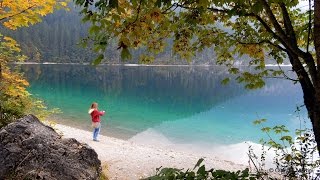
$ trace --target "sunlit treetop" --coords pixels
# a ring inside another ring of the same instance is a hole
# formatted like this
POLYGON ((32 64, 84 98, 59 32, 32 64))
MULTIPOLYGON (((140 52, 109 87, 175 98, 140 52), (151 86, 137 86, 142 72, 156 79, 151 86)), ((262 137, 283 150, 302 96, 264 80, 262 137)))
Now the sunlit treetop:
POLYGON ((4 25, 6 27, 14 30, 20 27, 24 26, 28 26, 37 23, 41 21, 41 17, 51 13, 57 8, 67 7, 67 3, 66 1, 58 0, 0 0, 0 23, 4 25))

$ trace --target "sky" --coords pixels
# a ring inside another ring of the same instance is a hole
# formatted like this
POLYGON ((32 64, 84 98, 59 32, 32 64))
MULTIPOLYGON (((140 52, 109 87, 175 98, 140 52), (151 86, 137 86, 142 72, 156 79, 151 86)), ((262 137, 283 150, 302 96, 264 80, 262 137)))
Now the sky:
MULTIPOLYGON (((309 0, 299 0, 299 5, 296 7, 303 9, 303 10, 307 10, 309 7, 309 0)), ((311 4, 313 5, 313 0, 311 0, 311 4)))

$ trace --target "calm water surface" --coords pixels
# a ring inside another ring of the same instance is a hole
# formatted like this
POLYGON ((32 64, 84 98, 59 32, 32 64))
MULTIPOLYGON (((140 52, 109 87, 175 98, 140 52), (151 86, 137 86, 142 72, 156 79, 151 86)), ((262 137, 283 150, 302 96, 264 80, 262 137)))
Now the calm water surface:
POLYGON ((231 144, 246 141, 252 141, 256 142, 263 136, 258 127, 253 125, 252 121, 259 118, 268 118, 268 125, 284 124, 291 129, 298 128, 306 115, 305 111, 300 112, 300 116, 294 112, 296 107, 303 104, 301 88, 299 84, 294 85, 291 81, 279 79, 267 79, 265 88, 257 90, 245 90, 242 84, 232 82, 227 85, 221 85, 221 81, 226 77, 230 76, 224 68, 220 67, 162 67, 140 66, 101 66, 95 67, 84 65, 22 65, 22 69, 31 85, 29 89, 32 94, 45 100, 49 107, 56 107, 61 109, 63 113, 55 117, 58 122, 84 129, 90 129, 90 118, 87 111, 93 101, 99 102, 99 110, 107 110, 107 115, 102 118, 102 133, 108 135, 125 139, 136 138, 164 138, 172 143, 183 144, 231 144))

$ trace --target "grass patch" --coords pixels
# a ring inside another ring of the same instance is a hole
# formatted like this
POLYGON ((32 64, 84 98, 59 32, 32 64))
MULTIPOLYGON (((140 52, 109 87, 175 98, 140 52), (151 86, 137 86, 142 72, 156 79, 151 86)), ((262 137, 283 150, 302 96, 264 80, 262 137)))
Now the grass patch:
POLYGON ((109 180, 110 178, 108 176, 109 168, 107 164, 108 163, 102 163, 102 171, 101 175, 99 179, 102 180, 109 180))

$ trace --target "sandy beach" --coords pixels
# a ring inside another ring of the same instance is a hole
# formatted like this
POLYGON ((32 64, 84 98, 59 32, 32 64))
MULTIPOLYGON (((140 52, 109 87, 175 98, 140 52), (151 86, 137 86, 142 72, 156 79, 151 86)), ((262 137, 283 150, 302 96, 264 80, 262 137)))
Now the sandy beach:
POLYGON ((157 146, 153 144, 146 144, 136 143, 134 139, 127 141, 110 137, 99 135, 99 142, 92 141, 92 133, 88 131, 82 130, 59 124, 57 124, 53 127, 66 138, 74 138, 81 142, 89 145, 97 152, 98 156, 102 163, 104 171, 110 179, 132 180, 150 176, 155 174, 157 168, 161 167, 189 168, 193 168, 199 158, 203 158, 207 169, 211 168, 229 170, 237 170, 246 168, 246 166, 239 164, 210 155, 205 156, 200 153, 189 151, 187 151, 171 148, 175 146, 166 146, 161 145, 157 146))

